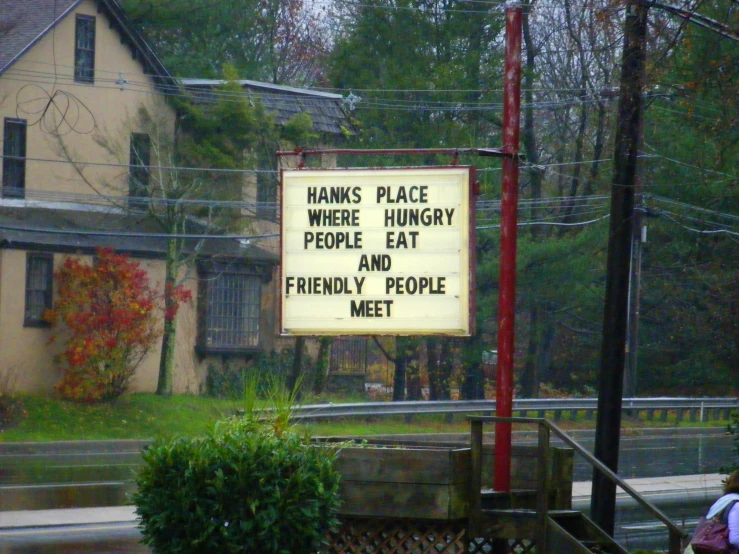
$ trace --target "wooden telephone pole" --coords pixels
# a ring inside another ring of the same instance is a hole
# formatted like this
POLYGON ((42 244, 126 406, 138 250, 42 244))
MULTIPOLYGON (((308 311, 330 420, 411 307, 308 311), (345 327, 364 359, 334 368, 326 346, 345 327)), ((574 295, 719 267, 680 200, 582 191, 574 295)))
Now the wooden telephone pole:
MULTIPOLYGON (((643 114, 643 91, 646 56, 646 38, 648 5, 646 0, 628 0, 622 59, 618 120, 615 144, 606 282, 597 419, 594 453, 596 457, 612 470, 617 472, 620 434, 624 368, 626 361, 629 297, 629 284, 634 218, 634 207, 637 171, 637 162, 643 114)), ((595 468, 593 476, 591 504, 591 517, 603 530, 612 535, 614 530, 616 486, 595 468)))

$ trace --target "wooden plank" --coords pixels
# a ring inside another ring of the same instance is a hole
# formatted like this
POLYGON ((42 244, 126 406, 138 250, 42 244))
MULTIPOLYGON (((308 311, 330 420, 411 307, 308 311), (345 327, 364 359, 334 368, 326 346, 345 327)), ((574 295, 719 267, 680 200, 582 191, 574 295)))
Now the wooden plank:
POLYGON ((535 539, 537 528, 536 512, 533 510, 507 510, 503 511, 493 510, 482 510, 480 525, 485 537, 513 539, 535 539))
POLYGON ((336 467, 343 480, 354 481, 368 481, 398 483, 420 483, 437 484, 464 483, 468 482, 470 467, 470 449, 418 449, 396 448, 369 448, 345 448, 341 450, 337 459, 336 467))
POLYGON ((536 537, 537 551, 544 553, 548 552, 547 545, 547 527, 549 503, 550 477, 553 477, 550 473, 550 456, 551 454, 549 428, 545 426, 540 425, 538 435, 539 453, 537 466, 537 496, 536 500, 537 520, 537 524, 538 528, 536 537))
POLYGON ((339 510, 341 515, 448 520, 468 517, 468 490, 466 484, 441 485, 346 481, 341 480, 339 495, 344 503, 339 510))
POLYGON ((482 469, 483 424, 479 421, 470 421, 471 429, 471 456, 470 469, 469 510, 470 514, 469 523, 469 531, 474 537, 479 530, 479 514, 481 509, 482 469))
POLYGON ((550 492, 554 497, 551 503, 551 508, 561 510, 570 510, 572 505, 573 468, 574 462, 574 451, 570 449, 553 448, 549 450, 552 461, 552 476, 550 482, 550 492))
MULTIPOLYGON (((549 477, 549 496, 552 509, 569 509, 571 505, 573 465, 574 454, 571 448, 550 447, 549 477)), ((538 460, 536 447, 514 447, 512 452, 511 471, 511 489, 536 489, 538 460)), ((483 445, 482 482, 484 488, 492 486, 493 478, 493 453, 491 445, 483 445)))

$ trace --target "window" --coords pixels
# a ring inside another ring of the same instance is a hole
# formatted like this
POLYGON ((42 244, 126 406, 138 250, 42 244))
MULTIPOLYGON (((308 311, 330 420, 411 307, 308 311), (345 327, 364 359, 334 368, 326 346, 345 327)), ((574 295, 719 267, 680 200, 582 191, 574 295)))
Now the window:
POLYGON ((74 80, 78 82, 90 83, 94 83, 95 53, 95 24, 96 20, 93 16, 76 15, 75 42, 75 65, 74 80))
POLYGON ((150 154, 151 146, 149 134, 139 133, 132 133, 130 137, 129 168, 129 196, 132 198, 149 198, 150 168, 150 154))
POLYGON ((241 353, 258 350, 259 346, 261 299, 261 276, 255 274, 226 267, 220 272, 216 266, 203 273, 201 281, 200 297, 201 301, 199 350, 204 353, 241 353))
POLYGON ((35 327, 49 326, 43 319, 44 311, 52 308, 53 262, 53 254, 32 254, 28 253, 27 257, 24 326, 35 327))
POLYGON ((26 143, 26 121, 17 119, 5 118, 4 125, 2 193, 2 197, 9 198, 25 198, 26 143))

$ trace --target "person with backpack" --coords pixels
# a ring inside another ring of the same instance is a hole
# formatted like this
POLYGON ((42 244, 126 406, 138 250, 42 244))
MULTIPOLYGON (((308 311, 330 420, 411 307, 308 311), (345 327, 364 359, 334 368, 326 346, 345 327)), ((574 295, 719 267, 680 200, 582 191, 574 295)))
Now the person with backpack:
POLYGON ((711 507, 705 517, 700 520, 690 544, 684 553, 687 554, 739 554, 739 468, 731 473, 724 483, 724 493, 711 507))

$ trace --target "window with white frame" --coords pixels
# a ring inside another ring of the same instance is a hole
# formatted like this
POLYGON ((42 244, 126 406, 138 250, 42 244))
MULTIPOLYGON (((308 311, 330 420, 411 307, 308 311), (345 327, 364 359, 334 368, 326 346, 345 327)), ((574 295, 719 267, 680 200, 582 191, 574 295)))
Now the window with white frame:
POLYGON ((75 55, 74 80, 78 82, 89 83, 94 83, 95 56, 95 28, 96 18, 92 16, 80 15, 76 15, 75 40, 75 55))

